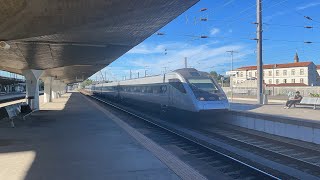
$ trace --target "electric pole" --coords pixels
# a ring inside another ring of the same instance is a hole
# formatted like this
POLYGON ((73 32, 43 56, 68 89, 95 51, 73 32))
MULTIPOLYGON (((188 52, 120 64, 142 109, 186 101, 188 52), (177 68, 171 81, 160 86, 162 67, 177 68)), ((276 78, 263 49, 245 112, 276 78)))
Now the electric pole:
POLYGON ((187 68, 188 67, 187 62, 187 58, 186 56, 184 60, 185 68, 187 68))
POLYGON ((167 68, 169 67, 163 67, 164 69, 164 74, 167 72, 167 68))
POLYGON ((106 72, 105 70, 104 75, 106 83, 109 81, 106 79, 106 72))
POLYGON ((262 52, 262 2, 261 0, 257 0, 257 40, 257 98, 258 104, 263 104, 263 71, 262 52))
POLYGON ((130 68, 130 79, 132 79, 132 72, 130 68))
MULTIPOLYGON (((231 50, 230 51, 226 51, 226 52, 231 54, 231 73, 233 71, 233 67, 234 53, 239 53, 237 51, 231 50)), ((231 97, 231 103, 233 100, 233 78, 231 78, 235 75, 231 74, 230 75, 230 83, 231 97)))
POLYGON ((234 53, 238 53, 238 51, 230 50, 231 51, 226 51, 226 52, 231 54, 231 71, 233 71, 233 58, 234 60, 233 56, 234 58, 234 53))
POLYGON ((149 66, 145 66, 144 70, 145 68, 145 73, 144 75, 146 78, 147 74, 147 67, 149 66))

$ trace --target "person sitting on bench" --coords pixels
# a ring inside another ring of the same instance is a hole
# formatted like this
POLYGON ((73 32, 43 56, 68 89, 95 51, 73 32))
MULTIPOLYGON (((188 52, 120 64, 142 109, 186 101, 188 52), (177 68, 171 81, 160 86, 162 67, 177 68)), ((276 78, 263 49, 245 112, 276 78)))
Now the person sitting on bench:
POLYGON ((300 103, 303 97, 301 96, 299 91, 297 91, 296 94, 293 99, 289 99, 286 103, 285 107, 283 108, 288 109, 293 105, 297 103, 300 103))

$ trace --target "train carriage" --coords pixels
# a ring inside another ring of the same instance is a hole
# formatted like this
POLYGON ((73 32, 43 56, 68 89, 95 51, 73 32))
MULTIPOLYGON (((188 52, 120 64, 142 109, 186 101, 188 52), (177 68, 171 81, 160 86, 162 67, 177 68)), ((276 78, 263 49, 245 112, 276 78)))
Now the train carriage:
POLYGON ((91 89, 95 95, 103 96, 109 98, 117 99, 122 101, 135 102, 147 108, 155 110, 155 109, 163 111, 178 113, 178 112, 187 113, 189 112, 194 113, 225 111, 229 109, 229 103, 225 94, 221 88, 213 78, 208 73, 199 71, 192 68, 183 68, 185 69, 180 69, 167 73, 163 75, 151 76, 140 78, 127 80, 116 82, 99 84, 92 88, 91 89))

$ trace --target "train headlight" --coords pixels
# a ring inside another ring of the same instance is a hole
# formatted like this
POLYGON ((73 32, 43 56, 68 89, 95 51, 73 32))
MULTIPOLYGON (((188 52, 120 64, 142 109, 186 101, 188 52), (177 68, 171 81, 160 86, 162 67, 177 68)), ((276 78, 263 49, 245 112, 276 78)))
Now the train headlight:
POLYGON ((219 100, 225 100, 228 99, 224 96, 219 96, 219 100))
POLYGON ((200 97, 199 100, 201 101, 205 101, 205 98, 204 97, 200 97))

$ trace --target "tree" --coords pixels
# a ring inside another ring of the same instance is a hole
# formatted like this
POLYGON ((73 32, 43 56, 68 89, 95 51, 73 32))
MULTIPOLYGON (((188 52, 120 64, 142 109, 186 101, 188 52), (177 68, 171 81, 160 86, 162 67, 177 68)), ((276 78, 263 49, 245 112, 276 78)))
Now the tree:
POLYGON ((83 87, 88 86, 92 84, 93 82, 91 79, 87 79, 81 83, 81 88, 85 88, 83 87))
POLYGON ((229 86, 230 82, 230 77, 219 74, 215 71, 211 71, 210 74, 219 84, 222 84, 222 80, 224 85, 225 86, 229 86))
POLYGON ((218 80, 219 74, 215 71, 211 71, 210 74, 214 79, 218 80))

